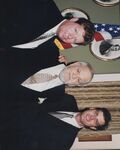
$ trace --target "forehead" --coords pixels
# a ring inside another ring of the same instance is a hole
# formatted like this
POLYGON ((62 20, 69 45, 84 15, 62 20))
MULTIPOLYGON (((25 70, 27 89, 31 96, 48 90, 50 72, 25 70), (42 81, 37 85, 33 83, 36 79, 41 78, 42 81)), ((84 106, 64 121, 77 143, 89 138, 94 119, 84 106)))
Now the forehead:
POLYGON ((72 70, 77 70, 78 68, 80 72, 81 71, 91 72, 91 70, 89 66, 83 62, 76 62, 72 64, 71 64, 66 68, 68 68, 72 70))
POLYGON ((98 113, 98 117, 97 115, 99 125, 104 125, 105 123, 105 119, 102 111, 97 111, 98 113))
POLYGON ((92 74, 90 68, 86 65, 82 65, 82 64, 78 66, 80 74, 80 77, 86 80, 89 80, 90 79, 92 74))
POLYGON ((85 28, 81 25, 75 22, 71 21, 67 22, 64 24, 66 27, 69 26, 67 27, 72 26, 74 28, 83 29, 85 28))

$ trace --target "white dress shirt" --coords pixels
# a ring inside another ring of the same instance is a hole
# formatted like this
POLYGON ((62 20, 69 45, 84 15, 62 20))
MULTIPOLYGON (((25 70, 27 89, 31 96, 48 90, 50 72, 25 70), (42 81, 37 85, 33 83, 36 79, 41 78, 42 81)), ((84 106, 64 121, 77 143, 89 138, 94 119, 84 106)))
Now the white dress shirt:
POLYGON ((81 145, 79 141, 78 142, 78 137, 76 137, 70 149, 71 150, 79 150, 80 149, 80 145, 81 145))
MULTIPOLYGON (((78 124, 75 119, 75 116, 79 113, 75 112, 71 112, 61 111, 57 111, 57 112, 69 114, 72 114, 73 115, 72 119, 71 117, 68 117, 60 119, 61 120, 74 126, 78 128, 83 128, 83 126, 78 125, 78 124)), ((71 150, 79 149, 78 148, 79 143, 80 144, 78 140, 78 137, 76 137, 70 149, 71 150)))
POLYGON ((73 117, 69 117, 59 118, 61 120, 65 122, 74 126, 78 128, 82 128, 84 126, 80 126, 77 122, 75 118, 75 117, 78 113, 77 112, 73 112, 61 111, 56 111, 60 113, 61 113, 65 114, 63 113, 73 115, 73 117))
POLYGON ((65 84, 60 80, 59 75, 59 74, 65 67, 65 65, 63 64, 62 64, 52 67, 40 70, 39 73, 48 73, 52 75, 58 75, 58 77, 49 81, 42 83, 27 84, 24 83, 24 81, 21 85, 25 87, 29 88, 33 90, 42 92, 43 91, 50 89, 54 87, 59 86, 63 84, 65 84))

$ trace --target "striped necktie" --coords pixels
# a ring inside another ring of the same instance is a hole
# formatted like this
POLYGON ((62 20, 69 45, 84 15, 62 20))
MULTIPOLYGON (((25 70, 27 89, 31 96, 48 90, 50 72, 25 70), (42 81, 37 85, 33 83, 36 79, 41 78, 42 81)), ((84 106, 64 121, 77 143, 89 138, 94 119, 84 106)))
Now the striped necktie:
POLYGON ((52 33, 46 33, 40 36, 33 40, 34 41, 40 40, 51 37, 55 36, 57 34, 54 32, 50 32, 52 33))
POLYGON ((62 119, 68 117, 68 118, 72 118, 73 116, 73 114, 69 114, 62 112, 64 113, 60 112, 50 112, 49 114, 59 119, 62 119))

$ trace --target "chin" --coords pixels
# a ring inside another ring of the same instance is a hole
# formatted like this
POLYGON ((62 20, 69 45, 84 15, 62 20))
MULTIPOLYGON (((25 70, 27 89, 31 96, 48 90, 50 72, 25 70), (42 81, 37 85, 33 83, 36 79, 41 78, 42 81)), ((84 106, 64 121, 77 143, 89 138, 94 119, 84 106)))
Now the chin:
POLYGON ((64 39, 64 38, 61 38, 59 39, 65 43, 69 43, 65 40, 64 39))

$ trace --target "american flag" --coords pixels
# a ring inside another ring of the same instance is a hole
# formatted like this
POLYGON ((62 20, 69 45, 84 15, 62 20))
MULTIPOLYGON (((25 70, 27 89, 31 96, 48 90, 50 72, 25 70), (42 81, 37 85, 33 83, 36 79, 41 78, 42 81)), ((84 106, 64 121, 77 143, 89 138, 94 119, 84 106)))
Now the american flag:
POLYGON ((99 32, 100 31, 106 31, 110 33, 112 37, 116 37, 120 36, 120 25, 109 24, 105 24, 95 23, 94 24, 95 31, 99 32))

